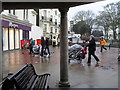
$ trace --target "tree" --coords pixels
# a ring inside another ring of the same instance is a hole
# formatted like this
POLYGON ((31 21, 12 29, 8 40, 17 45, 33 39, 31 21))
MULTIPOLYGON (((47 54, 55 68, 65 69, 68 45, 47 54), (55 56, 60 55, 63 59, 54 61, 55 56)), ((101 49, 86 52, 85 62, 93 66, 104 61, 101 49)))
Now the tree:
MULTIPOLYGON (((118 19, 119 31, 120 32, 120 0, 117 4, 116 2, 117 8, 117 13, 118 19)), ((119 37, 120 39, 120 36, 119 37)), ((119 34, 120 34, 120 33, 119 33, 119 34)))
POLYGON ((105 12, 108 18, 106 19, 108 19, 109 27, 112 31, 113 29, 113 38, 116 39, 116 30, 118 27, 118 12, 117 5, 113 3, 109 4, 104 7, 104 14, 105 12))
POLYGON ((80 34, 82 35, 80 36, 84 35, 88 35, 88 33, 90 30, 89 24, 88 26, 84 21, 80 21, 74 25, 73 24, 73 28, 72 28, 75 33, 80 34))
POLYGON ((108 31, 111 30, 113 31, 113 38, 116 39, 116 29, 117 29, 119 24, 118 23, 118 15, 119 17, 118 12, 119 11, 117 7, 118 7, 117 4, 112 3, 110 4, 109 4, 105 6, 104 7, 104 11, 101 11, 99 17, 98 15, 96 19, 97 23, 96 24, 100 26, 103 26, 105 31, 105 35, 107 36, 108 39, 108 31))
POLYGON ((102 12, 101 10, 100 15, 99 14, 96 18, 96 23, 99 27, 100 26, 104 27, 105 35, 105 37, 106 35, 108 40, 108 36, 109 26, 109 21, 108 23, 109 18, 107 14, 103 11, 102 12))
POLYGON ((90 30, 88 33, 90 36, 91 32, 94 22, 94 13, 92 11, 88 10, 89 11, 79 11, 73 18, 76 23, 80 21, 83 21, 89 26, 90 30))

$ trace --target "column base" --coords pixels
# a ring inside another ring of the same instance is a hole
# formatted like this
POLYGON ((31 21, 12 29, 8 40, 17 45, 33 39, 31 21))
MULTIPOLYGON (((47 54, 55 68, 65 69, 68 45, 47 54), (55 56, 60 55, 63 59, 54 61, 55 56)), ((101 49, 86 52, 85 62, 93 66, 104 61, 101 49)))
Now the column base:
POLYGON ((59 85, 59 87, 70 87, 70 83, 68 82, 61 82, 60 80, 59 85))

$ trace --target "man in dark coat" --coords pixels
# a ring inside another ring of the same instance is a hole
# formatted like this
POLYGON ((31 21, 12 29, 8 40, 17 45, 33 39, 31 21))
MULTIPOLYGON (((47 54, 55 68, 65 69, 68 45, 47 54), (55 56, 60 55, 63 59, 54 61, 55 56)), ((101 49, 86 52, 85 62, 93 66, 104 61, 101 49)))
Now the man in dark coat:
POLYGON ((93 35, 90 36, 89 44, 87 45, 89 53, 88 54, 88 62, 86 63, 91 64, 91 55, 94 57, 98 64, 99 60, 98 58, 95 54, 96 49, 96 45, 95 40, 93 35))
POLYGON ((49 39, 50 38, 46 37, 45 46, 45 53, 47 49, 48 55, 49 56, 50 56, 50 52, 49 45, 49 39))

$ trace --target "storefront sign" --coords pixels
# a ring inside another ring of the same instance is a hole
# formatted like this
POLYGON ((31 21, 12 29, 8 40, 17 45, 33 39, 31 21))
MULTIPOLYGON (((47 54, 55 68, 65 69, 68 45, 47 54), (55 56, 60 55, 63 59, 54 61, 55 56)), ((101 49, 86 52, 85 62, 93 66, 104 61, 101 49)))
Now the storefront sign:
POLYGON ((18 28, 18 25, 14 24, 11 22, 9 22, 9 27, 18 28))
POLYGON ((2 20, 2 27, 7 27, 5 28, 11 27, 20 29, 28 31, 31 31, 31 27, 30 26, 26 26, 21 24, 16 23, 4 20, 2 20))

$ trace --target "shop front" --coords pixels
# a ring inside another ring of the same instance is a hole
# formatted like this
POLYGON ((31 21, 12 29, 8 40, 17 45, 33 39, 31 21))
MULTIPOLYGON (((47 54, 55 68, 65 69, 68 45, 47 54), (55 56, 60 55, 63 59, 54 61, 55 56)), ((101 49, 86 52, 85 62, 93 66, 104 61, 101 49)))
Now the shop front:
POLYGON ((12 21, 6 20, 2 20, 2 44, 3 46, 2 47, 3 51, 14 50, 15 49, 19 49, 20 47, 20 40, 23 39, 27 39, 25 40, 29 39, 29 31, 31 31, 31 27, 30 26, 26 26, 18 23, 16 23, 12 21), (22 35, 22 38, 20 38, 20 35, 22 35), (22 32, 22 34, 19 33, 22 32))

